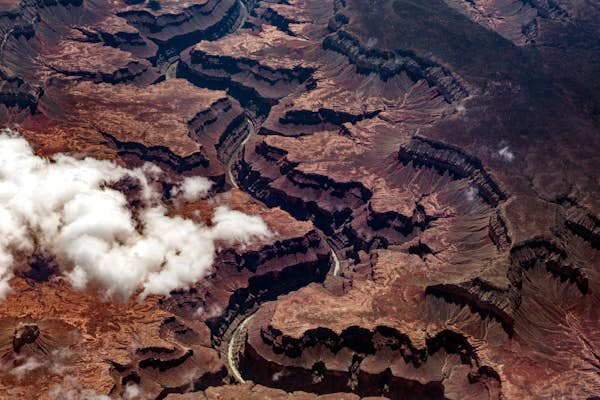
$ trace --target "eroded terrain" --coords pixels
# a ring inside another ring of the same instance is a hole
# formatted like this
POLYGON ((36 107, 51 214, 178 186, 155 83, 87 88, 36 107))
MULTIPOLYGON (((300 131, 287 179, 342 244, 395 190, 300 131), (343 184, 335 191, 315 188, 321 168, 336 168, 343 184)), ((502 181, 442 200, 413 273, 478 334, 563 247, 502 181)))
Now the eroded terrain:
POLYGON ((165 170, 163 196, 172 214, 209 221, 218 204, 261 216, 274 235, 249 246, 222 245, 209 275, 190 287, 124 304, 100 297, 92 289, 81 293, 56 276, 50 261, 36 260, 20 267, 0 311, 0 398, 87 398, 97 395, 128 399, 446 399, 595 398, 600 395, 600 82, 600 9, 595 1, 537 0, 376 0, 162 0, 8 0, 0 3, 0 122, 22 134, 42 157, 60 153, 109 160, 133 168, 150 161, 165 170), (170 198, 172 180, 199 174, 214 181, 213 198, 182 205, 170 198))

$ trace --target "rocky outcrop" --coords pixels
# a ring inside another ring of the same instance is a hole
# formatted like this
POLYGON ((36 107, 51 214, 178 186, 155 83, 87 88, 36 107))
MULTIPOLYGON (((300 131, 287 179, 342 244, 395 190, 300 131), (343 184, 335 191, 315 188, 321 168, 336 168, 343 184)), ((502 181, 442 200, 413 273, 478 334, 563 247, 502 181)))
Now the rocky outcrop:
POLYGON ((562 217, 564 221, 565 226, 576 235, 589 242, 591 246, 597 250, 600 250, 600 218, 590 212, 576 203, 571 201, 564 201, 564 209, 562 217))
MULTIPOLYGON (((227 385, 215 387, 211 387, 202 393, 192 393, 184 395, 170 395, 165 400, 197 400, 198 396, 202 395, 208 400, 236 400, 240 399, 251 400, 262 400, 266 399, 281 400, 361 400, 357 395, 349 393, 340 393, 318 396, 308 392, 300 391, 289 393, 283 390, 257 385, 251 382, 239 385, 227 385)), ((384 400, 387 398, 381 397, 369 397, 368 400, 384 400)))
POLYGON ((22 324, 18 325, 15 329, 13 338, 12 343, 13 349, 15 353, 19 353, 22 347, 29 344, 33 344, 37 340, 40 335, 40 331, 39 327, 35 324, 22 324))
POLYGON ((165 60, 177 54, 182 50, 202 40, 213 40, 223 36, 232 31, 241 17, 242 3, 238 0, 211 0, 206 2, 182 7, 175 2, 169 2, 156 10, 135 6, 131 6, 119 11, 117 15, 126 19, 129 23, 137 28, 151 40, 159 46, 159 51, 156 60, 165 60))
POLYGON ((113 363, 114 374, 118 376, 116 385, 113 389, 113 394, 122 393, 132 382, 148 398, 164 399, 168 394, 203 390, 210 386, 221 384, 227 373, 223 364, 219 362, 216 351, 202 344, 205 331, 198 331, 174 317, 169 317, 162 321, 159 329, 161 338, 164 342, 151 346, 137 348, 127 364, 113 363))
POLYGON ((33 113, 36 109, 38 100, 44 91, 41 88, 32 86, 21 79, 16 77, 8 77, 0 75, 0 103, 7 107, 16 107, 20 109, 26 109, 33 113))
POLYGON ((261 304, 298 289, 312 282, 322 282, 331 267, 330 256, 316 231, 309 231, 302 237, 290 238, 259 249, 239 254, 233 251, 223 252, 216 263, 216 274, 210 278, 208 285, 213 288, 206 291, 206 283, 202 283, 198 288, 174 293, 170 298, 162 301, 163 307, 176 314, 192 318, 201 309, 200 316, 205 315, 207 324, 210 328, 214 342, 219 345, 230 326, 237 318, 253 311, 261 304), (219 287, 220 282, 226 282, 237 274, 240 286, 230 292, 219 287))
POLYGON ((569 259, 566 251, 550 241, 542 238, 535 238, 515 245, 511 250, 510 255, 511 264, 525 270, 537 267, 545 268, 549 272, 563 281, 568 281, 576 285, 579 290, 584 294, 588 293, 589 287, 588 276, 582 268, 573 264, 569 259))
POLYGON ((440 297, 451 303, 469 306, 473 313, 478 313, 482 319, 489 317, 493 318, 499 322, 507 333, 512 336, 514 332, 514 319, 513 314, 515 309, 519 306, 521 299, 519 292, 515 287, 502 288, 476 277, 475 279, 458 284, 439 284, 426 287, 426 294, 440 297))
POLYGON ((375 232, 383 229, 390 228, 399 232, 406 236, 407 236, 417 229, 426 229, 433 220, 437 219, 434 217, 428 216, 422 206, 417 205, 414 210, 412 215, 406 216, 398 212, 390 211, 381 213, 373 210, 370 203, 367 208, 367 223, 375 232))
POLYGON ((445 399, 443 378, 432 371, 442 367, 441 360, 445 358, 447 363, 463 365, 475 376, 483 372, 499 384, 498 374, 491 367, 482 367, 474 349, 463 335, 446 329, 427 339, 423 348, 414 347, 408 336, 391 327, 379 326, 372 330, 351 326, 338 333, 325 328, 304 331, 303 337, 290 337, 270 324, 258 327, 251 327, 240 366, 247 376, 257 382, 291 391, 303 388, 318 393, 345 392, 351 391, 361 396, 382 396, 392 399, 445 399), (414 371, 410 379, 398 374, 402 371, 414 371), (330 357, 335 354, 335 363, 330 357))
POLYGON ((406 144, 401 146, 398 155, 398 159, 404 164, 411 163, 416 166, 424 166, 435 169, 441 174, 447 173, 453 176, 457 179, 468 179, 477 190, 477 194, 485 201, 495 208, 506 196, 484 168, 480 160, 455 147, 439 142, 417 136, 415 136, 406 144))
MULTIPOLYGON (((287 62, 288 55, 282 46, 272 47, 267 41, 268 37, 262 37, 246 52, 242 52, 244 49, 234 37, 230 37, 211 43, 204 42, 197 45, 187 54, 185 54, 179 68, 179 74, 202 86, 219 87, 226 87, 240 92, 240 99, 243 103, 243 96, 247 96, 257 105, 271 106, 298 87, 308 81, 314 70, 297 63, 291 59, 287 62), (267 59, 261 59, 266 51, 270 52, 267 59)), ((270 33, 276 35, 275 40, 288 40, 278 34, 270 33)), ((306 42, 300 45, 306 46, 306 42)))
POLYGON ((498 210, 490 217, 489 224, 489 236, 492 241, 500 251, 506 250, 510 247, 511 243, 511 239, 505 222, 502 216, 498 210))
POLYGON ((435 87, 449 103, 463 99, 468 95, 468 91, 456 76, 447 70, 433 62, 418 57, 413 53, 400 50, 392 52, 384 52, 376 49, 368 48, 350 33, 342 28, 325 39, 323 43, 324 48, 339 52, 347 56, 351 63, 355 64, 359 72, 369 73, 374 72, 378 73, 384 80, 403 72, 416 82, 422 79, 426 80, 430 86, 435 87))

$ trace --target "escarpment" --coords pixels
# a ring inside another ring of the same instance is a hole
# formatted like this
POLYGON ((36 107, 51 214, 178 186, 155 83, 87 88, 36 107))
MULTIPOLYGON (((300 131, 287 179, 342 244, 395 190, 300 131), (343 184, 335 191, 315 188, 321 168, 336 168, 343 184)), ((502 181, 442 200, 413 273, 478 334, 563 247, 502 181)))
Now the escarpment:
POLYGON ((513 315, 514 311, 519 305, 521 301, 520 295, 518 291, 515 287, 497 287, 491 283, 475 277, 472 281, 463 282, 459 284, 439 284, 426 287, 426 294, 442 297, 449 302, 469 306, 473 312, 478 313, 483 318, 490 316, 500 322, 505 331, 511 336, 514 332, 514 319, 513 315))
POLYGON ((384 80, 402 72, 407 74, 414 82, 423 79, 431 86, 436 88, 448 102, 458 101, 467 96, 468 92, 461 82, 449 71, 431 61, 422 59, 413 54, 399 50, 392 52, 384 52, 369 48, 359 42, 353 35, 342 28, 326 38, 323 43, 324 48, 339 52, 347 56, 352 63, 356 65, 357 69, 366 73, 375 72, 381 75, 384 80))
POLYGON ((555 19, 564 19, 568 17, 568 14, 558 1, 550 0, 525 0, 521 3, 532 5, 531 6, 535 7, 539 15, 544 18, 555 19))
POLYGON ((589 242, 591 246, 597 250, 600 249, 600 219, 589 211, 575 203, 567 202, 566 203, 563 217, 565 226, 576 235, 589 242))
POLYGON ((240 34, 227 37, 215 42, 201 42, 184 55, 180 68, 181 74, 201 85, 230 88, 239 91, 259 105, 263 103, 270 106, 309 80, 314 69, 303 65, 291 57, 284 44, 288 42, 295 46, 307 47, 311 44, 304 40, 291 38, 272 29, 266 31, 262 36, 250 38, 250 34, 240 34), (246 45, 246 40, 252 40, 252 46, 246 45))
POLYGON ((98 42, 93 43, 74 40, 60 41, 52 52, 42 53, 38 58, 39 62, 47 66, 54 75, 90 80, 96 83, 107 83, 114 84, 135 81, 152 80, 155 76, 148 61, 133 56, 129 53, 116 48, 112 48, 98 42))
POLYGON ((134 165, 139 165, 143 162, 151 162, 157 165, 168 168, 181 173, 205 169, 209 166, 209 162, 199 151, 188 156, 181 157, 174 153, 167 147, 155 146, 151 147, 147 147, 137 142, 121 142, 112 135, 106 132, 100 132, 114 147, 118 156, 134 165))
POLYGON ((295 36, 294 32, 290 28, 290 24, 299 22, 285 16, 278 12, 278 10, 272 6, 268 7, 262 15, 262 17, 272 25, 276 27, 283 32, 291 36, 295 36))
POLYGON ((235 252, 224 253, 216 263, 215 272, 207 281, 190 290, 174 293, 172 297, 163 301, 163 307, 173 313, 191 318, 196 317, 204 317, 211 330, 214 343, 220 344, 232 323, 238 318, 254 311, 264 302, 274 300, 279 296, 298 289, 312 282, 322 282, 331 266, 330 256, 316 231, 307 231, 304 236, 278 241, 272 245, 239 254, 235 252), (233 291, 221 285, 232 281, 237 282, 237 288, 233 291))
POLYGON ((157 50, 157 45, 149 39, 145 38, 143 34, 133 26, 128 24, 126 19, 113 15, 109 15, 99 23, 91 25, 87 24, 77 25, 73 28, 81 34, 75 39, 83 42, 102 43, 107 46, 130 52, 139 57, 145 58, 154 56, 157 50))
POLYGON ((38 87, 33 87, 17 77, 1 77, 0 86, 0 102, 6 107, 16 107, 20 109, 25 109, 31 112, 35 111, 38 100, 42 93, 42 89, 38 87))
POLYGON ((504 37, 518 45, 540 44, 540 31, 540 26, 545 30, 546 24, 567 23, 572 21, 572 17, 560 2, 551 0, 526 0, 511 2, 497 1, 487 2, 479 1, 445 0, 450 6, 472 17, 475 22, 494 30, 504 37))
POLYGON ((437 170, 441 173, 446 172, 459 179, 468 178, 472 184, 476 187, 477 193, 488 203, 492 206, 497 206, 500 201, 504 200, 506 196, 492 179, 482 166, 481 161, 473 157, 454 147, 438 142, 419 137, 413 137, 407 145, 402 145, 398 153, 399 160, 404 163, 412 163, 416 166, 423 165, 437 170))
POLYGON ((576 285, 579 290, 584 294, 588 293, 589 285, 588 278, 584 270, 576 265, 573 265, 568 259, 567 252, 550 241, 538 238, 515 245, 511 250, 511 263, 519 267, 524 270, 540 266, 545 268, 552 274, 556 276, 563 281, 567 280, 576 285))
POLYGON ((202 40, 211 40, 225 35, 233 29, 241 17, 243 3, 238 0, 213 0, 205 2, 192 3, 182 9, 174 2, 162 3, 156 11, 142 5, 130 5, 119 10, 117 15, 126 19, 129 23, 137 28, 159 47, 158 60, 176 55, 185 48, 202 40))
POLYGON ((542 238, 535 238, 515 244, 510 250, 509 260, 510 264, 506 272, 507 284, 501 287, 479 278, 457 284, 438 284, 427 287, 426 293, 443 298, 450 302, 469 306, 473 312, 480 314, 482 318, 491 316, 501 323, 505 331, 510 335, 515 334, 514 316, 524 300, 522 292, 523 282, 528 271, 535 269, 542 270, 555 277, 562 282, 567 282, 575 287, 584 295, 589 294, 589 278, 584 269, 575 265, 568 259, 567 252, 548 239, 542 238))
MULTIPOLYGON (((240 362, 240 368, 257 382, 271 386, 282 387, 288 390, 301 390, 293 377, 301 376, 312 392, 323 393, 352 391, 362 396, 382 396, 392 399, 421 398, 436 399, 444 398, 444 378, 440 375, 442 364, 453 365, 465 375, 461 378, 467 380, 466 372, 471 370, 474 376, 479 371, 488 371, 487 375, 492 378, 491 394, 485 386, 472 381, 473 392, 483 394, 490 398, 498 398, 499 381, 493 368, 481 366, 476 352, 464 336, 448 330, 441 331, 424 342, 423 347, 415 346, 407 335, 392 328, 380 325, 371 330, 352 325, 338 332, 323 328, 305 330, 300 337, 290 337, 272 325, 262 325, 263 317, 271 312, 270 308, 264 308, 251 323, 244 354, 240 362), (258 364, 262 368, 252 368, 258 364)), ((450 380, 461 379, 454 375, 450 380)))
MULTIPOLYGON (((279 206, 283 208, 297 219, 306 220, 312 217, 314 222, 319 228, 330 232, 335 222, 334 213, 322 208, 313 200, 296 197, 280 189, 271 187, 270 183, 276 181, 277 175, 271 177, 265 174, 266 170, 257 171, 243 159, 236 165, 238 169, 237 174, 238 182, 247 190, 266 204, 272 207, 279 206)), ((333 199, 341 199, 345 198, 352 204, 364 204, 370 193, 358 184, 348 183, 337 183, 323 176, 306 174, 293 170, 293 165, 282 160, 277 163, 282 165, 281 170, 293 185, 308 191, 327 188, 328 195, 333 199)), ((256 145, 256 152, 267 161, 278 162, 277 158, 286 152, 264 144, 256 145)), ((269 163, 265 163, 263 168, 268 168, 269 163)), ((343 215, 340 210, 339 216, 343 215)))
POLYGON ((310 69, 273 69, 261 65, 252 60, 237 59, 209 55, 195 48, 190 54, 189 64, 185 58, 181 68, 181 74, 193 80, 208 82, 220 87, 238 86, 241 91, 250 92, 262 102, 271 105, 293 89, 307 80, 310 75, 310 69))
POLYGON ((374 118, 379 114, 379 110, 363 113, 365 114, 354 115, 350 113, 323 108, 322 108, 317 111, 299 110, 295 110, 287 112, 281 117, 279 121, 282 124, 307 125, 315 125, 327 123, 334 125, 342 125, 346 123, 350 123, 354 124, 360 121, 374 118))
MULTIPOLYGON (((596 130, 600 100, 597 72, 600 12, 593 2, 552 0, 287 0, 5 0, 0 5, 0 125, 19 131, 40 158, 64 153, 76 159, 89 157, 147 171, 167 214, 214 229, 217 208, 226 207, 262 218, 270 234, 241 246, 214 239, 215 256, 205 278, 165 295, 117 301, 74 289, 61 274, 61 261, 36 251, 6 279, 11 288, 0 306, 0 398, 103 397, 120 398, 233 400, 488 399, 589 398, 597 395, 600 339, 600 204, 597 178, 599 138, 596 130), (199 175, 212 181, 208 197, 189 201, 173 185, 199 175)), ((105 186, 123 193, 123 203, 137 221, 142 199, 140 182, 130 176, 105 186)), ((234 236, 245 221, 232 220, 225 237, 234 236)), ((0 267, 0 293, 5 278, 0 267)))

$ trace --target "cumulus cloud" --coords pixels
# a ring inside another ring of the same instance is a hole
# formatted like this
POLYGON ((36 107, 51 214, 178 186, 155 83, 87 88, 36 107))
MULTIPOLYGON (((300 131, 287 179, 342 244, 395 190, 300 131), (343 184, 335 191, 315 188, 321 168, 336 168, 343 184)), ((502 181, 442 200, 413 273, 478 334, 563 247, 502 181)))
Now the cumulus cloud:
POLYGON ((10 371, 12 375, 16 376, 19 380, 23 378, 31 372, 45 365, 34 357, 28 357, 24 362, 10 371))
POLYGON ((80 383, 77 377, 68 375, 63 378, 63 382, 61 384, 53 385, 48 393, 50 398, 54 400, 114 400, 110 397, 109 396, 97 393, 95 390, 81 387, 80 383))
POLYGON ((275 382, 279 381, 282 378, 288 375, 288 373, 285 369, 274 373, 272 377, 272 381, 275 382))
POLYGON ((69 348, 62 347, 43 354, 31 355, 25 355, 17 353, 7 354, 0 359, 0 375, 5 374, 9 374, 13 376, 18 380, 22 380, 32 374, 42 374, 46 375, 49 372, 55 375, 61 376, 72 369, 72 364, 69 359, 73 353, 69 348))
POLYGON ((71 368, 69 365, 70 364, 68 360, 74 353, 73 351, 68 348, 59 348, 52 351, 49 356, 49 370, 53 373, 58 375, 62 375, 71 368))
POLYGON ((510 150, 509 146, 503 146, 498 152, 498 154, 504 161, 511 162, 513 161, 515 157, 514 153, 510 150))
POLYGON ((202 199, 207 197, 211 188, 212 188, 213 184, 210 180, 204 177, 197 176, 185 178, 181 185, 174 188, 171 192, 174 196, 180 195, 186 202, 191 202, 202 199))
POLYGON ((223 308, 216 304, 214 304, 207 307, 199 307, 196 311, 195 315, 199 318, 209 319, 212 318, 219 316, 223 314, 223 308))
POLYGON ((372 48, 377 45, 378 41, 378 39, 374 37, 369 37, 368 42, 367 40, 366 47, 368 48, 372 48))
POLYGON ((135 384, 131 383, 126 386, 123 396, 123 400, 137 400, 145 398, 143 392, 139 386, 135 384))
MULTIPOLYGON (((152 294, 168 294, 171 290, 189 286, 203 277, 212 267, 217 242, 245 244, 271 236, 262 218, 247 215, 223 206, 217 207, 210 227, 176 216, 169 216, 154 179, 161 172, 155 165, 133 170, 121 167, 111 162, 88 158, 80 159, 60 154, 48 159, 36 156, 25 139, 12 132, 5 130, 0 133, 0 299, 6 294, 16 264, 34 254, 43 254, 56 259, 64 276, 77 290, 92 286, 102 289, 107 297, 113 296, 125 299, 140 289, 142 297, 152 294), (133 211, 125 191, 114 183, 124 180, 137 182, 139 202, 133 211)), ((211 182, 203 178, 189 178, 176 191, 185 197, 192 198, 207 195, 211 182)))
POLYGON ((479 193, 478 189, 477 188, 473 186, 469 186, 465 192, 465 196, 467 199, 467 200, 471 202, 475 200, 477 197, 479 193))

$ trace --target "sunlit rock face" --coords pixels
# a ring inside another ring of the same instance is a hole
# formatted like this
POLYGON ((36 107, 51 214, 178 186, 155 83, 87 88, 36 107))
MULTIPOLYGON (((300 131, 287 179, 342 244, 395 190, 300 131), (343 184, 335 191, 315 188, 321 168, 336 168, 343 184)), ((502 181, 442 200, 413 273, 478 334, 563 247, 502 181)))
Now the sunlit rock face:
POLYGON ((593 1, 533 0, 190 0, 8 0, 0 3, 0 326, 0 399, 278 399, 282 400, 592 398, 599 395, 600 292, 600 135, 600 9, 593 1))

